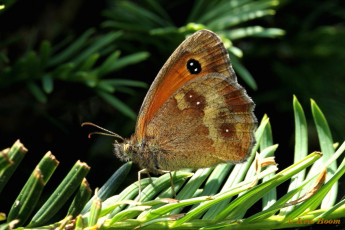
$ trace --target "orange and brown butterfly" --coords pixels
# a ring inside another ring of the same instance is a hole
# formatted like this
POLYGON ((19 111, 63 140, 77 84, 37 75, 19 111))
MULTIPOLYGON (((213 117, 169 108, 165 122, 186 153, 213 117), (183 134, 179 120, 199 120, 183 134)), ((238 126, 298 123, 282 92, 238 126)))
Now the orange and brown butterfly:
POLYGON ((116 156, 125 161, 131 160, 142 168, 149 172, 156 173, 167 171, 173 171, 185 168, 195 169, 213 166, 223 162, 239 163, 245 161, 249 156, 255 141, 254 132, 257 126, 257 120, 253 112, 255 105, 242 86, 237 83, 237 78, 233 69, 227 52, 220 38, 214 33, 208 30, 199 30, 189 37, 177 48, 161 69, 151 86, 144 100, 138 116, 135 133, 128 139, 124 139, 122 143, 115 142, 114 147, 116 156))

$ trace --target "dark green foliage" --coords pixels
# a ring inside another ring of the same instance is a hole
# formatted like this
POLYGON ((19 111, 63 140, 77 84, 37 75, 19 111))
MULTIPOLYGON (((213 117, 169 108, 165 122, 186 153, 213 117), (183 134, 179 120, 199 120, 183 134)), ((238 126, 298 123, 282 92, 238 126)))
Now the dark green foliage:
POLYGON ((41 226, 46 223, 58 212, 65 202, 69 199, 79 186, 85 176, 86 176, 90 169, 88 165, 79 161, 73 166, 73 167, 68 174, 64 179, 59 185, 54 192, 42 206, 33 217, 30 222, 28 226, 33 227, 41 226))
MULTIPOLYGON (((51 42, 43 41, 40 46, 39 51, 28 51, 11 65, 8 65, 0 71, 0 88, 9 87, 14 84, 25 83, 28 89, 39 102, 44 103, 48 101, 47 94, 51 94, 54 89, 54 82, 59 81, 80 83, 92 89, 117 109, 133 119, 135 119, 135 113, 126 105, 120 101, 112 94, 117 88, 129 86, 136 87, 147 87, 144 83, 128 80, 121 84, 121 82, 111 81, 103 78, 113 72, 132 64, 142 61, 148 57, 148 52, 138 52, 124 57, 120 57, 120 52, 115 44, 117 39, 123 34, 120 32, 110 32, 106 34, 96 34, 96 29, 89 29, 73 42, 63 47, 65 49, 58 49, 52 46, 51 42)), ((6 63, 10 63, 9 59, 5 56, 6 63)))
POLYGON ((81 213, 82 210, 88 201, 90 201, 91 195, 92 195, 92 191, 88 184, 86 179, 84 179, 82 183, 81 182, 80 187, 71 204, 67 213, 67 216, 71 216, 70 215, 74 218, 81 213))
MULTIPOLYGON (((0 170, 0 179, 1 177, 0 184, 0 193, 1 193, 3 189, 21 162, 25 156, 27 152, 27 150, 19 140, 17 140, 10 149, 9 149, 7 154, 9 158, 10 164, 10 165, 3 164, 1 169, 0 170)), ((3 151, 7 152, 7 149, 3 151)))
POLYGON ((55 170, 59 163, 49 151, 42 159, 34 170, 18 196, 10 211, 8 215, 7 221, 9 222, 16 219, 19 219, 18 225, 23 225, 30 216, 32 212, 36 206, 44 187, 48 181, 55 170))
POLYGON ((2 222, 1 229, 10 229, 28 224, 47 227, 70 227, 71 219, 76 218, 76 227, 83 228, 97 223, 105 229, 133 229, 137 226, 160 229, 178 227, 182 229, 212 228, 251 229, 299 228, 310 224, 295 224, 299 217, 310 222, 323 218, 336 219, 345 217, 343 192, 340 188, 345 168, 341 155, 345 145, 336 143, 344 140, 345 118, 344 92, 345 32, 343 23, 345 11, 339 0, 309 2, 305 1, 252 0, 178 1, 152 0, 91 2, 66 1, 55 5, 50 1, 41 1, 42 8, 28 8, 31 3, 13 0, 0 1, 0 101, 1 145, 6 147, 19 137, 33 150, 27 161, 22 161, 26 150, 17 144, 0 152, 0 192, 15 196, 9 199, 1 195, 0 220, 5 220, 4 212, 8 214, 7 223, 2 222), (257 175, 250 163, 254 160, 254 154, 247 165, 220 165, 213 169, 199 169, 193 176, 188 172, 176 172, 173 177, 179 203, 163 197, 173 198, 169 175, 141 179, 142 202, 138 202, 138 184, 135 170, 128 174, 131 163, 124 164, 90 200, 92 192, 85 179, 86 169, 80 166, 73 184, 65 183, 54 193, 55 186, 44 186, 53 171, 53 166, 35 171, 27 181, 20 181, 19 175, 25 174, 27 179, 35 166, 29 164, 39 162, 40 154, 51 148, 57 148, 56 154, 67 154, 60 157, 65 166, 79 158, 93 166, 89 175, 92 189, 103 184, 105 175, 113 174, 115 158, 111 151, 111 139, 86 140, 87 133, 81 134, 79 123, 91 120, 123 135, 133 134, 134 121, 147 88, 166 59, 185 37, 199 29, 209 29, 220 35, 227 49, 236 72, 257 105, 256 110, 258 118, 267 113, 271 120, 265 115, 257 134, 258 144, 255 149, 263 159, 275 154, 281 172, 276 174, 273 166, 262 169, 258 186, 249 188, 248 182, 257 175), (304 195, 313 188, 316 176, 326 167, 327 171, 326 181, 310 198, 297 205, 286 206, 304 195), (292 114, 290 99, 294 93, 300 100, 294 97, 292 114), (12 15, 19 21, 13 27, 8 25, 15 22, 12 15), (310 105, 309 98, 313 98, 310 109, 302 110, 310 105), (321 150, 323 157, 318 153, 313 150, 321 150), (56 194, 61 192, 66 195, 60 197, 56 194), (67 2, 76 4, 74 9, 67 2), (295 123, 295 135, 291 133, 295 123))
MULTIPOLYGON (((309 98, 316 100, 327 117, 336 140, 343 139, 345 135, 345 123, 341 121, 345 120, 345 100, 342 99, 345 94, 345 74, 341 63, 345 63, 345 47, 343 44, 345 37, 345 28, 343 24, 345 12, 343 2, 336 0, 331 0, 327 1, 317 1, 310 5, 308 1, 283 1, 281 6, 277 10, 277 14, 275 18, 275 24, 279 25, 287 32, 283 39, 275 40, 272 44, 260 46, 261 42, 257 40, 247 46, 245 57, 251 57, 244 61, 246 66, 250 69, 256 80, 263 82, 259 87, 263 90, 256 96, 256 101, 266 113, 267 108, 275 107, 275 112, 280 116, 284 116, 289 110, 289 104, 287 99, 293 94, 297 95, 300 98, 302 105, 306 106, 309 102, 309 98), (278 98, 284 99, 282 103, 278 98), (265 75, 261 75, 263 71, 265 75)), ((289 125, 280 127, 285 130, 289 125)))

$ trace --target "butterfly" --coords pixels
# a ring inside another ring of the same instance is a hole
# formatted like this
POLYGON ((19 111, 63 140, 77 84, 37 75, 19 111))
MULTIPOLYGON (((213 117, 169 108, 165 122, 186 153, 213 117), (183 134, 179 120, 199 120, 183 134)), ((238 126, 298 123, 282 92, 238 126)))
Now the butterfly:
POLYGON ((248 158, 255 143, 254 132, 257 126, 257 120, 253 112, 255 105, 242 86, 238 84, 236 75, 233 69, 226 49, 220 38, 214 33, 208 30, 199 30, 187 38, 173 53, 164 65, 153 82, 142 104, 137 120, 135 132, 129 139, 125 139, 120 143, 115 140, 114 151, 117 157, 125 161, 132 161, 148 172, 157 173, 168 171, 173 171, 185 168, 197 169, 213 166, 223 162, 239 163, 243 162, 248 158))
POLYGON ((197 169, 214 166, 220 163, 242 163, 249 157, 255 142, 254 132, 257 126, 257 120, 254 113, 255 104, 242 86, 238 84, 236 75, 233 69, 226 49, 220 38, 210 30, 199 30, 183 41, 170 57, 159 72, 152 84, 144 100, 138 115, 135 132, 129 139, 125 139, 115 133, 88 122, 81 124, 95 126, 122 140, 122 142, 115 141, 114 148, 115 156, 124 161, 132 161, 140 166, 143 170, 139 171, 138 176, 140 182, 140 173, 146 172, 155 174, 174 171, 185 168, 197 169))

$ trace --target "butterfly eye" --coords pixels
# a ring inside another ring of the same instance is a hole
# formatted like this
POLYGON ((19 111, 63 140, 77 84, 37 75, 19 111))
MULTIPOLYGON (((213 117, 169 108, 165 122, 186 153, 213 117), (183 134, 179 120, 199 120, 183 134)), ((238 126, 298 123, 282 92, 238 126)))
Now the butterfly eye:
POLYGON ((197 60, 193 59, 189 59, 187 62, 187 67, 188 71, 192 74, 197 74, 201 72, 201 66, 199 62, 197 60))

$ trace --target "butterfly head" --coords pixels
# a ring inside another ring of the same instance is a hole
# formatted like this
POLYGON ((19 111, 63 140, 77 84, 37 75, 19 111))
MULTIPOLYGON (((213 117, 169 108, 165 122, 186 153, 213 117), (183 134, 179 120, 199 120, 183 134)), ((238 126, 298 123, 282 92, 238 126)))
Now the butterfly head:
POLYGON ((130 141, 126 140, 123 141, 125 142, 120 143, 117 141, 115 141, 114 146, 114 152, 116 156, 120 159, 124 161, 128 161, 132 159, 133 158, 133 154, 135 151, 133 147, 133 146, 130 141))

